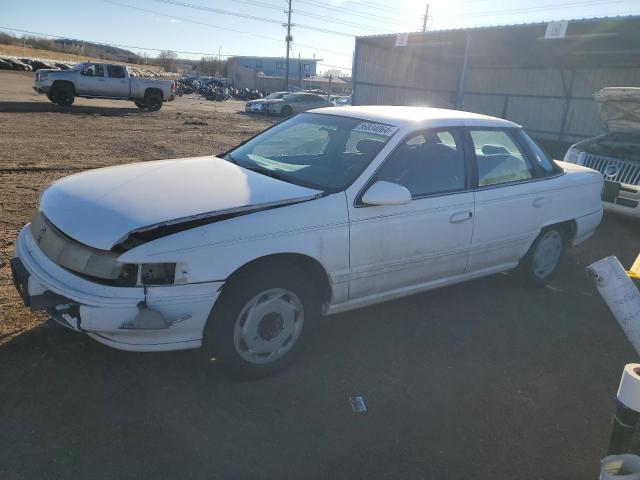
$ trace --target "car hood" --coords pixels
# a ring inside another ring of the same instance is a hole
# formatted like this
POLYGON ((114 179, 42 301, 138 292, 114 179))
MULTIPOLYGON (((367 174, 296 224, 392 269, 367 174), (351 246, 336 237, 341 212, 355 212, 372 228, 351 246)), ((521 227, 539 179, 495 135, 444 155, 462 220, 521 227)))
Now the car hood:
POLYGON ((56 182, 43 192, 40 203, 40 210, 61 231, 75 240, 98 249, 109 250, 122 241, 132 232, 149 230, 162 226, 171 225, 293 203, 317 198, 322 192, 289 183, 254 172, 213 156, 148 162, 94 170, 70 176, 56 182))
POLYGON ((248 104, 260 104, 267 101, 268 100, 262 99, 254 99, 256 100, 252 100, 245 102, 248 104))
POLYGON ((264 100, 264 103, 273 104, 281 103, 285 103, 285 100, 281 99, 271 99, 267 100, 264 100))

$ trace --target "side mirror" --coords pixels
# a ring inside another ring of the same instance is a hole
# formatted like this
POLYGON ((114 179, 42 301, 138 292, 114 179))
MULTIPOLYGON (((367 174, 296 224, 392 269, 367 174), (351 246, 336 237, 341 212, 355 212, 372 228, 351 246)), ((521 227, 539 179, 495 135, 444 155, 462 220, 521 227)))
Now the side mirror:
POLYGON ((409 203, 412 199, 411 194, 407 188, 399 184, 385 181, 377 181, 369 187, 362 198, 362 203, 369 205, 381 206, 386 205, 404 205, 409 203))

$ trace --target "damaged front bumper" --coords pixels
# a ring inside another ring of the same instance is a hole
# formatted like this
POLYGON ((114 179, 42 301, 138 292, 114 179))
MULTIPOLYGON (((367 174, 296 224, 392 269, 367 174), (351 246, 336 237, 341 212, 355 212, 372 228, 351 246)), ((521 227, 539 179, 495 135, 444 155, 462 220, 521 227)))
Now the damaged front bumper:
POLYGON ((218 282, 150 287, 118 287, 99 284, 78 276, 54 263, 40 250, 28 224, 20 233, 16 242, 14 257, 11 261, 12 276, 17 290, 26 306, 34 310, 45 310, 55 320, 68 328, 85 333, 100 342, 119 349, 134 351, 158 351, 194 348, 201 346, 203 329, 224 282, 218 282))

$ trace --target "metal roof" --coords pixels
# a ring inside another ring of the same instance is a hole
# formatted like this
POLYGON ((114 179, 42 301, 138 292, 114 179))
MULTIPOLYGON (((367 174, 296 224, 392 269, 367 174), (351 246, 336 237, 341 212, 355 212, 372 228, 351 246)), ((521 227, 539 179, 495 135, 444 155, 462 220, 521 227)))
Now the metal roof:
POLYGON ((564 38, 545 39, 545 32, 549 22, 541 22, 493 27, 483 27, 408 33, 406 46, 395 46, 397 34, 360 37, 356 38, 356 45, 367 45, 386 50, 391 50, 396 54, 415 56, 417 60, 428 58, 431 62, 450 62, 452 58, 463 57, 467 38, 471 37, 469 62, 477 62, 487 67, 515 66, 519 67, 558 66, 572 68, 603 66, 640 66, 640 16, 627 16, 569 20, 564 38))

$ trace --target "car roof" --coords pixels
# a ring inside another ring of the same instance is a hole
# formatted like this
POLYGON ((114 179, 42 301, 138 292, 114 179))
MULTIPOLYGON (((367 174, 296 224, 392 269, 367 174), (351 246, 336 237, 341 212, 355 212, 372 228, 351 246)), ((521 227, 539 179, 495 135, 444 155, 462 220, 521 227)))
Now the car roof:
POLYGON ((407 129, 444 126, 478 126, 512 128, 519 128, 519 125, 510 121, 494 117, 464 111, 426 107, 402 106, 392 106, 376 105, 374 106, 354 106, 330 107, 312 110, 312 113, 327 114, 352 117, 375 122, 384 123, 407 129))

